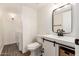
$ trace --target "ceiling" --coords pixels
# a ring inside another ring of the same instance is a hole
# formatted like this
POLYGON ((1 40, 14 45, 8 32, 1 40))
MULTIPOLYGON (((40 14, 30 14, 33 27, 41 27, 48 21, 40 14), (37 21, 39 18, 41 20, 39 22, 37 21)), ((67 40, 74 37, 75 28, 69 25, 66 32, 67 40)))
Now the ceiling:
POLYGON ((20 13, 22 8, 22 6, 27 6, 35 9, 38 10, 43 7, 47 6, 51 4, 52 5, 57 5, 59 3, 0 3, 0 11, 1 9, 5 11, 10 12, 20 13))
POLYGON ((0 6, 3 6, 7 8, 8 7, 12 8, 10 7, 16 7, 27 6, 33 8, 38 9, 45 6, 50 5, 48 4, 56 5, 58 3, 0 3, 0 6))
POLYGON ((40 8, 48 5, 51 4, 55 5, 57 3, 28 3, 24 5, 37 9, 39 9, 40 8))

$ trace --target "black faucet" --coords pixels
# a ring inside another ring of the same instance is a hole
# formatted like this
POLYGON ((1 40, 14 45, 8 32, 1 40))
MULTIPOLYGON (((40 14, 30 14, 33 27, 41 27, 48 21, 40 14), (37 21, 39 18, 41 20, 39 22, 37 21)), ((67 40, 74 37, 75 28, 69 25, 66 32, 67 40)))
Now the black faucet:
POLYGON ((62 29, 58 29, 57 32, 58 37, 59 36, 63 36, 64 33, 62 32, 66 32, 62 29))

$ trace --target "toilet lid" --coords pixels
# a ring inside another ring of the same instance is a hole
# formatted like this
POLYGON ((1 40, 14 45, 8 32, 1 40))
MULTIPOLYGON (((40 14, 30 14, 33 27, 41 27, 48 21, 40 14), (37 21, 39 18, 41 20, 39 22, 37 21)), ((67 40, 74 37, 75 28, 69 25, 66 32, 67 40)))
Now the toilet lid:
POLYGON ((29 50, 30 49, 32 50, 36 49, 42 45, 37 42, 34 43, 32 43, 27 46, 29 50))

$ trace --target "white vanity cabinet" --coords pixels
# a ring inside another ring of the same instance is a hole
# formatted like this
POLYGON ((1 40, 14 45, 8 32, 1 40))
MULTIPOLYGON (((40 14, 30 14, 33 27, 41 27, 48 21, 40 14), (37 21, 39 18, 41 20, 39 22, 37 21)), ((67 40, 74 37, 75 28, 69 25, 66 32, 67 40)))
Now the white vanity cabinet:
POLYGON ((55 56, 55 50, 54 43, 52 43, 48 41, 44 40, 43 46, 44 50, 44 56, 55 56))
POLYGON ((38 42, 42 44, 42 48, 41 51, 43 56, 63 56, 63 52, 65 57, 65 55, 72 56, 70 55, 75 55, 75 39, 77 38, 73 37, 65 36, 60 37, 55 35, 40 35, 39 34, 38 39, 39 37, 38 42), (61 52, 61 53, 60 54, 60 52, 61 52), (72 52, 73 52, 73 53, 72 54, 72 52))
POLYGON ((44 40, 43 43, 44 52, 43 55, 46 56, 58 56, 59 52, 58 53, 59 48, 58 50, 58 44, 55 44, 52 40, 52 42, 48 40, 44 40))

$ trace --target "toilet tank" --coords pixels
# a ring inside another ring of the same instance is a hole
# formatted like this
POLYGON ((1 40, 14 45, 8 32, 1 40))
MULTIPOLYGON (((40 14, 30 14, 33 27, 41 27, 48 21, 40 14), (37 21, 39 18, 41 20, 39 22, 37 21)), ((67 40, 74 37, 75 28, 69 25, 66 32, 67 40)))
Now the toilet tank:
POLYGON ((37 37, 36 41, 40 43, 41 44, 43 44, 43 39, 41 37, 37 37))

